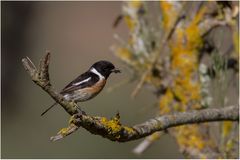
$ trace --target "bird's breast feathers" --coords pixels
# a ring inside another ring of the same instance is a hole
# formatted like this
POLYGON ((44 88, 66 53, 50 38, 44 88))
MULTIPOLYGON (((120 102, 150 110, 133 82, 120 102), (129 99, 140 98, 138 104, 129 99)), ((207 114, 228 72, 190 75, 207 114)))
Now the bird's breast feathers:
POLYGON ((73 100, 77 102, 82 102, 90 99, 96 96, 104 87, 106 83, 106 81, 107 80, 103 79, 101 80, 100 80, 96 83, 90 87, 87 87, 75 90, 74 92, 73 90, 74 93, 64 95, 65 98, 69 100, 73 100))

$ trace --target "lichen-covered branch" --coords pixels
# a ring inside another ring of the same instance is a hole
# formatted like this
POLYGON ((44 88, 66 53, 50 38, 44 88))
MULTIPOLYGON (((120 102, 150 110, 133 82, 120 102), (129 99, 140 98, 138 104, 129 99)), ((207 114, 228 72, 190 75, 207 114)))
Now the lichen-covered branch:
POLYGON ((121 124, 120 119, 120 115, 118 114, 110 120, 104 117, 90 116, 79 110, 76 103, 67 101, 58 93, 55 91, 51 85, 48 72, 50 57, 49 51, 44 58, 40 62, 38 70, 29 58, 25 58, 22 60, 24 67, 31 77, 34 83, 38 85, 45 91, 57 102, 72 116, 69 123, 70 123, 69 127, 61 129, 57 136, 51 137, 52 141, 58 140, 74 132, 80 127, 84 128, 93 134, 100 135, 113 141, 125 142, 142 138, 152 134, 157 131, 165 130, 169 128, 187 124, 199 123, 215 121, 224 121, 222 120, 238 121, 239 117, 238 110, 238 106, 233 106, 222 108, 209 109, 179 113, 164 115, 148 120, 141 124, 135 125, 131 127, 126 126, 121 124))
MULTIPOLYGON (((230 1, 226 2, 210 1, 212 2, 192 2, 166 1, 154 2, 130 1, 124 3, 122 12, 127 25, 129 29, 129 38, 127 42, 122 42, 113 50, 116 56, 129 66, 139 77, 139 82, 132 95, 135 96, 138 92, 145 84, 151 86, 151 90, 158 96, 159 108, 159 114, 164 115, 179 112, 187 112, 207 108, 211 108, 210 106, 227 106, 233 104, 237 104, 237 101, 227 104, 221 103, 214 103, 214 101, 219 102, 231 99, 230 97, 224 97, 223 95, 227 94, 227 90, 216 90, 218 93, 214 99, 211 92, 215 89, 210 85, 218 78, 210 77, 214 74, 223 73, 224 66, 228 65, 229 58, 233 57, 235 65, 239 63, 238 31, 239 25, 237 25, 239 20, 235 16, 239 14, 239 8, 238 4, 230 1), (220 63, 214 56, 216 53, 224 63, 220 63), (234 52, 232 49, 233 44, 237 44, 234 52), (215 66, 216 71, 211 72, 211 68, 215 66)), ((189 158, 236 158, 230 154, 226 154, 226 149, 233 153, 238 147, 234 141, 233 135, 238 135, 237 129, 233 128, 238 124, 231 122, 225 122, 221 130, 214 130, 214 136, 211 132, 215 124, 210 124, 206 123, 202 124, 186 125, 172 128, 168 132, 176 141, 179 147, 180 152, 189 158), (224 141, 225 145, 222 150, 218 142, 224 141), (219 131, 224 133, 222 137, 217 137, 219 131), (230 139, 225 141, 223 137, 230 139)), ((218 85, 217 88, 227 88, 228 82, 223 80, 223 85, 218 85)), ((236 79, 238 82, 238 67, 234 66, 236 79)), ((221 79, 228 79, 226 75, 220 74, 221 79)))

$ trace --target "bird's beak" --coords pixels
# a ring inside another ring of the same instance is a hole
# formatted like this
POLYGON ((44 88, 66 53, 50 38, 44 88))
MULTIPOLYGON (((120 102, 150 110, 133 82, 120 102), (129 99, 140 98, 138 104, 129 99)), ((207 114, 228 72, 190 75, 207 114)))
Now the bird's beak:
POLYGON ((116 73, 120 73, 122 72, 118 69, 116 68, 110 71, 112 71, 112 72, 116 73))

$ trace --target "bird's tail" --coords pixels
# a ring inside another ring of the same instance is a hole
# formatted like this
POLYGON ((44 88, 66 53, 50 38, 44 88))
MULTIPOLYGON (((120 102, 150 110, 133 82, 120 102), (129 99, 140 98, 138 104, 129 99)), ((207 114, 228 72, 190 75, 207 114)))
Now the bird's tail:
POLYGON ((53 104, 42 113, 41 116, 42 116, 52 108, 59 103, 56 102, 53 104))

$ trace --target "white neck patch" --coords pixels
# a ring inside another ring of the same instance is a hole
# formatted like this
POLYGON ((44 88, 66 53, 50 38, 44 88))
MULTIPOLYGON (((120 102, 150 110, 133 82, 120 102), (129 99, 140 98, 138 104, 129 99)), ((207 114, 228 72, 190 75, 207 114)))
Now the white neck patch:
POLYGON ((105 79, 105 77, 94 68, 93 69, 92 67, 90 71, 95 74, 99 76, 100 80, 105 79))

